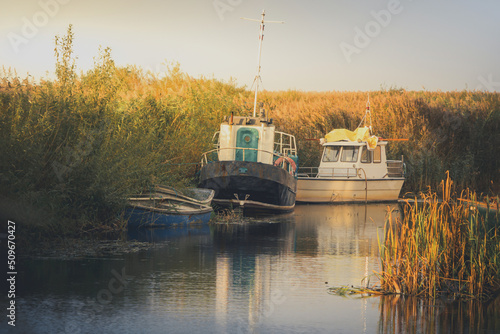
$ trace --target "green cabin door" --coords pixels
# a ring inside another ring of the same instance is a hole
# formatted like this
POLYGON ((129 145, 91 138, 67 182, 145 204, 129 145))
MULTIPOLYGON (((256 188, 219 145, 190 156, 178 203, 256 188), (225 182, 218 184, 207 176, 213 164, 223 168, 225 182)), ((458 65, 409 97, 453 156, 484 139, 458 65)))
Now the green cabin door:
MULTIPOLYGON (((249 128, 241 128, 237 130, 236 147, 240 148, 249 149, 258 149, 258 145, 259 133, 257 129, 249 128)), ((250 150, 236 149, 235 158, 236 161, 248 161, 257 162, 257 150, 250 150)))

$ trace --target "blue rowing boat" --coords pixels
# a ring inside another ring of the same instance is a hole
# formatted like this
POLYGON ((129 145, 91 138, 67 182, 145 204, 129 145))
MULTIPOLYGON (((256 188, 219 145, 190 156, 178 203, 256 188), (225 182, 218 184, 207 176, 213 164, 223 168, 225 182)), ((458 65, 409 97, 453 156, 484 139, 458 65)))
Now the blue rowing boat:
POLYGON ((197 194, 205 192, 205 195, 199 195, 197 199, 189 197, 180 192, 174 193, 163 192, 159 191, 151 194, 143 195, 139 195, 128 199, 127 207, 125 213, 125 217, 128 221, 128 228, 148 228, 169 227, 178 226, 186 224, 194 224, 198 223, 205 224, 209 221, 213 210, 208 201, 199 199, 206 195, 209 198, 213 197, 213 190, 206 191, 204 188, 197 194))

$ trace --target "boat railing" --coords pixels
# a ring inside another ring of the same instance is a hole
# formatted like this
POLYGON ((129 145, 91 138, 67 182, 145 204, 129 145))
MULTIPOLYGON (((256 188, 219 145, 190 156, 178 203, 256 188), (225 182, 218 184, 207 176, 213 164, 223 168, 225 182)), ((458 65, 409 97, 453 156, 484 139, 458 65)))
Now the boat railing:
POLYGON ((401 160, 387 160, 387 176, 390 177, 404 177, 405 175, 405 165, 403 161, 401 160))
POLYGON ((290 134, 278 131, 275 131, 275 140, 274 147, 275 151, 291 156, 296 156, 297 154, 297 148, 295 136, 294 136, 290 134))
POLYGON ((298 177, 300 177, 315 178, 318 174, 318 167, 299 167, 298 172, 298 177))
POLYGON ((349 178, 358 176, 358 168, 321 168, 318 173, 316 177, 318 178, 322 178, 326 177, 330 178, 341 177, 345 177, 349 178))
POLYGON ((220 131, 216 131, 213 136, 212 139, 212 145, 216 150, 219 146, 220 139, 219 141, 220 134, 220 131))
POLYGON ((207 163, 215 161, 219 161, 220 153, 221 151, 226 150, 234 151, 236 154, 236 150, 243 152, 242 153, 242 161, 245 161, 245 156, 247 151, 256 151, 262 153, 267 154, 272 157, 272 162, 276 161, 279 157, 288 156, 285 154, 280 154, 273 152, 252 148, 230 147, 228 148, 219 148, 208 151, 202 154, 201 164, 202 168, 207 163))
POLYGON ((298 171, 298 177, 313 178, 328 178, 345 177, 349 178, 356 177, 360 176, 359 172, 360 168, 321 168, 321 170, 317 167, 300 167, 298 171))

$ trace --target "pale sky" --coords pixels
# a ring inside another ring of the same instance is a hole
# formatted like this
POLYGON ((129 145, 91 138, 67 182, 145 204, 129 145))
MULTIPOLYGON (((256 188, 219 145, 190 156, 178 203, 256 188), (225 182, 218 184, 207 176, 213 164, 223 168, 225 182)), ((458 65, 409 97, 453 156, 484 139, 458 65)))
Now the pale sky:
POLYGON ((239 86, 251 86, 256 73, 259 23, 239 19, 243 17, 258 19, 264 9, 268 20, 285 21, 284 24, 268 23, 265 28, 261 75, 264 87, 269 90, 338 91, 362 91, 395 88, 450 91, 467 89, 471 90, 500 91, 500 1, 496 0, 270 0, 147 0, 136 1, 116 0, 0 0, 0 66, 13 67, 21 78, 28 73, 36 78, 54 76, 54 36, 65 36, 68 25, 72 23, 75 36, 74 45, 79 70, 89 70, 100 46, 112 48, 112 56, 118 66, 135 65, 157 72, 165 72, 164 62, 178 62, 184 72, 194 77, 205 76, 227 81, 233 78, 239 86))

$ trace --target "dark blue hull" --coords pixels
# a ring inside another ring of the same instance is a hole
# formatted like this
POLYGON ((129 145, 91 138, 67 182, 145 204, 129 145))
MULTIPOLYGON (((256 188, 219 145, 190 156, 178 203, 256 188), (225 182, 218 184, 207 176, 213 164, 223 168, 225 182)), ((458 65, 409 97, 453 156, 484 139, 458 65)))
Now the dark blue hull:
POLYGON ((214 190, 215 192, 213 203, 223 207, 241 207, 248 211, 288 212, 294 210, 297 185, 297 179, 284 169, 273 165, 246 161, 219 161, 206 164, 200 172, 200 187, 214 190))
POLYGON ((145 227, 150 228, 165 227, 169 227, 189 224, 192 223, 201 223, 205 224, 209 222, 212 210, 205 209, 201 209, 196 213, 185 214, 167 213, 159 212, 153 209, 148 209, 133 207, 126 209, 125 218, 128 218, 128 228, 140 228, 145 227))

